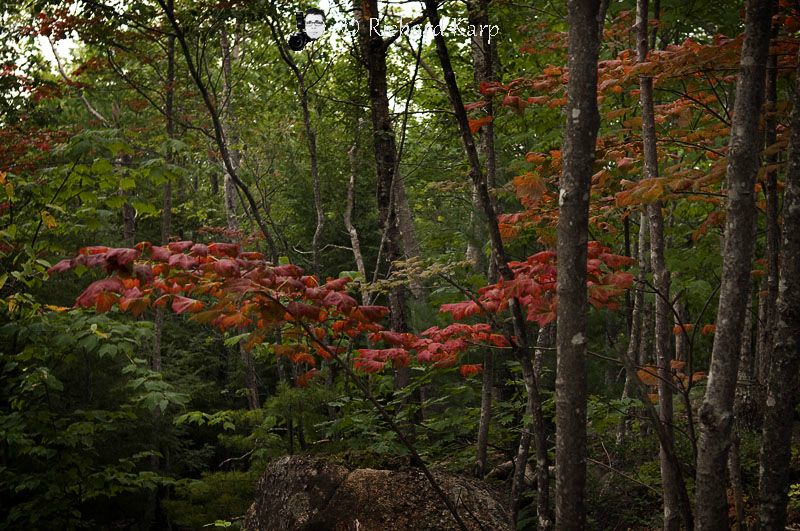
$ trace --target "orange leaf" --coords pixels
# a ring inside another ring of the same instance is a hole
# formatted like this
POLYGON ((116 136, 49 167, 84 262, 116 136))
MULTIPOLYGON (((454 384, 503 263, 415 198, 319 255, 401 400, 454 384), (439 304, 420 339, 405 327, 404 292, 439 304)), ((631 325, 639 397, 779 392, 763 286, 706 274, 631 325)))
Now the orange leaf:
POLYGON ((470 131, 474 134, 478 132, 483 126, 487 125, 493 121, 493 116, 486 116, 476 119, 468 119, 470 131))
POLYGON ((694 325, 692 324, 683 324, 683 326, 679 325, 675 325, 673 328, 673 333, 676 335, 680 335, 682 332, 682 328, 687 334, 689 333, 694 329, 694 325))
POLYGON ((482 364, 466 364, 459 367, 459 372, 462 377, 468 377, 477 374, 483 370, 482 364))
POLYGON ((683 369, 687 364, 687 362, 682 360, 672 360, 671 359, 670 364, 671 369, 679 371, 683 369))
POLYGON ((650 365, 648 365, 637 371, 637 374, 639 378, 645 385, 654 386, 658 384, 657 371, 657 367, 650 365))

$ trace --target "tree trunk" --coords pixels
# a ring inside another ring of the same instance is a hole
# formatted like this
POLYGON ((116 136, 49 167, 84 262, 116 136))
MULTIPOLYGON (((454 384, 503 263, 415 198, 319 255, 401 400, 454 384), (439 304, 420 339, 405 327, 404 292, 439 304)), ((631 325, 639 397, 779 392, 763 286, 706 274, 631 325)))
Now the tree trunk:
MULTIPOLYGON (((644 263, 649 263, 649 255, 644 255, 640 250, 638 254, 639 268, 639 277, 635 283, 631 315, 631 322, 629 332, 629 341, 626 356, 632 366, 639 365, 639 355, 642 332, 643 311, 645 302, 644 297, 644 263)), ((623 399, 637 396, 635 387, 637 379, 627 370, 622 396, 623 399)), ((628 420, 624 417, 618 426, 617 439, 618 444, 624 440, 628 426, 628 420)), ((643 240, 648 229, 646 223, 646 213, 640 212, 639 241, 643 240)))
MULTIPOLYGON (((478 271, 489 273, 490 271, 496 274, 495 268, 487 268, 491 262, 486 260, 483 248, 486 237, 486 228, 481 216, 478 192, 473 186, 472 196, 473 210, 470 214, 469 229, 466 254, 466 259, 474 263, 478 271)), ((479 90, 481 82, 493 81, 497 79, 494 57, 495 52, 487 32, 477 32, 470 40, 475 88, 479 90)), ((492 189, 496 180, 496 155, 494 147, 494 125, 490 122, 483 127, 478 142, 478 152, 485 166, 487 185, 492 189)), ((475 27, 489 27, 489 0, 468 0, 468 23, 475 27)), ((484 109, 487 115, 493 115, 493 97, 489 94, 481 96, 485 102, 484 109)), ((495 211, 499 213, 495 202, 495 211)))
POLYGON ((751 300, 752 286, 747 301, 742 334, 742 342, 740 350, 740 361, 736 385, 734 411, 737 429, 755 429, 761 427, 762 413, 756 393, 756 368, 753 343, 753 314, 751 300))
MULTIPOLYGON (((224 181, 224 198, 228 227, 232 231, 238 232, 240 228, 236 212, 236 187, 233 177, 233 171, 238 171, 241 158, 237 145, 239 141, 238 126, 235 119, 232 102, 233 95, 232 76, 232 65, 238 63, 240 56, 240 46, 238 41, 231 47, 228 38, 227 30, 223 27, 220 32, 220 40, 222 56, 223 76, 223 104, 220 111, 223 134, 228 150, 231 169, 224 165, 225 176, 224 181)), ((260 400, 254 360, 251 353, 240 344, 238 348, 244 369, 244 381, 245 387, 248 391, 247 396, 249 409, 260 409, 260 400)), ((239 39, 240 29, 237 25, 235 39, 239 39)))
MULTIPOLYGON (((387 73, 387 63, 386 59, 388 43, 375 31, 370 31, 368 24, 362 23, 372 17, 378 17, 378 7, 377 0, 368 0, 362 3, 356 2, 354 6, 356 19, 360 22, 358 36, 361 53, 367 69, 372 123, 374 156, 376 161, 377 187, 377 199, 379 214, 379 225, 382 235, 382 242, 388 277, 394 262, 402 258, 401 241, 394 195, 397 166, 397 147, 392 122, 388 96, 387 73)), ((405 290, 401 285, 390 288, 389 303, 391 311, 391 328, 399 332, 405 331, 407 326, 405 295, 405 290)), ((401 387, 406 384, 409 376, 407 369, 397 371, 396 386, 401 387)), ((376 272, 381 269, 380 261, 376 266, 376 272)))
MULTIPOLYGON (((688 361, 690 352, 690 344, 687 334, 683 332, 675 336, 675 348, 674 359, 680 361, 688 361)), ((682 324, 686 324, 689 317, 686 307, 680 300, 680 298, 675 301, 673 306, 674 310, 674 322, 675 326, 679 326, 682 324)))
MULTIPOLYGON (((516 522, 517 516, 525 486, 525 476, 528 464, 530 445, 533 437, 536 449, 537 506, 537 526, 540 531, 551 529, 554 523, 549 501, 549 460, 547 452, 546 436, 544 430, 544 419, 539 401, 538 384, 538 373, 530 358, 522 358, 521 363, 522 373, 527 393, 526 416, 530 418, 530 423, 523 427, 514 466, 511 494, 512 521, 516 522)), ((541 353, 543 348, 548 348, 552 346, 552 335, 547 327, 539 329, 539 335, 536 346, 536 354, 541 353)))
POLYGON ((270 257, 273 261, 277 261, 277 249, 275 242, 262 217, 257 204, 248 186, 238 177, 237 164, 231 156, 218 108, 213 98, 190 49, 184 29, 178 21, 174 10, 174 6, 166 0, 156 0, 162 11, 166 16, 174 33, 176 40, 180 47, 190 75, 201 95, 205 106, 213 125, 214 138, 226 171, 230 176, 232 182, 242 193, 250 208, 251 214, 262 234, 270 257))
POLYGON ((783 245, 782 263, 780 271, 776 324, 774 331, 773 357, 768 380, 762 444, 760 456, 759 514, 761 529, 784 529, 786 522, 787 492, 788 492, 793 418, 798 399, 798 374, 800 370, 800 59, 799 55, 794 94, 794 103, 791 119, 791 134, 784 200, 783 245))
MULTIPOLYGON (((363 255, 361 251, 359 236, 356 228, 352 222, 352 215, 355 204, 355 187, 357 175, 357 154, 358 126, 356 132, 353 144, 347 153, 350 165, 350 177, 348 183, 345 210, 343 216, 344 225, 349 235, 352 249, 357 269, 366 283, 367 275, 363 255)), ((369 293, 366 288, 362 288, 362 304, 366 305, 369 304, 369 293)), ((360 126, 361 120, 358 123, 360 126)))
MULTIPOLYGON (((766 171, 763 187, 765 198, 766 256, 766 295, 763 299, 763 311, 759 321, 758 346, 759 365, 762 377, 761 381, 764 386, 768 375, 773 344, 772 337, 775 323, 778 286, 780 243, 779 206, 777 183, 777 170, 766 171)), ((765 142, 766 147, 772 146, 777 140, 775 112, 777 103, 777 55, 773 53, 769 58, 766 81, 766 110, 769 114, 766 121, 765 142)), ((770 155, 766 164, 771 165, 777 163, 777 155, 770 155)), ((773 36, 777 36, 777 31, 773 28, 773 36)))
MULTIPOLYGON (((238 172, 240 161, 240 153, 238 147, 239 140, 238 129, 232 103, 233 94, 232 79, 232 64, 238 62, 240 53, 238 42, 231 48, 226 28, 222 27, 220 31, 220 43, 222 54, 223 85, 222 104, 219 109, 225 141, 227 145, 231 164, 234 170, 238 172)), ((237 198, 236 193, 236 187, 230 172, 223 163, 224 178, 223 183, 224 205, 226 214, 228 229, 232 231, 238 231, 240 227, 236 211, 237 198)))
MULTIPOLYGON (((482 390, 481 410, 477 444, 476 475, 481 478, 487 472, 487 451, 491 418, 492 392, 494 384, 494 352, 488 351, 485 356, 482 390)), ((470 233, 467 246, 466 258, 474 263, 477 270, 488 275, 487 262, 481 245, 485 240, 485 221, 481 218, 478 191, 473 184, 472 200, 474 209, 470 214, 470 233)), ((473 75, 476 88, 480 86, 481 82, 495 79, 492 47, 487 33, 483 32, 472 36, 470 41, 473 63, 473 75)), ((485 174, 489 187, 495 179, 494 129, 491 123, 483 128, 478 144, 478 152, 485 166, 485 174)), ((468 0, 469 23, 475 27, 489 27, 488 0, 468 0)), ((492 114, 492 96, 484 96, 486 103, 486 113, 492 114)), ((497 279, 489 277, 490 282, 497 279)))
POLYGON ((600 120, 597 105, 597 63, 606 5, 599 0, 568 0, 569 48, 569 79, 567 87, 566 122, 563 144, 563 170, 559 185, 559 218, 557 230, 557 251, 558 261, 557 286, 558 306, 557 310, 556 431, 556 521, 559 529, 581 529, 585 528, 586 422, 587 376, 586 371, 587 317, 588 313, 586 277, 589 196, 595 158, 596 141, 600 120))
MULTIPOLYGON (((637 358, 639 365, 652 364, 656 361, 654 357, 655 320, 654 301, 643 295, 642 304, 642 320, 637 358)), ((650 278, 652 273, 651 244, 650 246, 651 232, 649 218, 646 207, 640 217, 640 227, 638 247, 639 251, 638 260, 640 278, 644 281, 650 278)))
MULTIPOLYGON (((647 205, 647 213, 650 231, 650 256, 653 273, 653 283, 656 290, 654 332, 655 355, 658 371, 659 416, 669 439, 673 440, 673 392, 672 385, 670 337, 672 310, 669 297, 670 281, 665 259, 664 225, 661 200, 647 205)), ((656 139, 652 76, 640 76, 640 104, 642 111, 642 134, 645 178, 658 179, 658 159, 656 139)), ((681 516, 679 489, 686 487, 678 484, 678 475, 663 446, 659 452, 663 495, 664 527, 665 531, 678 531, 681 519, 687 525, 686 515, 681 516)), ((649 26, 648 22, 649 0, 637 0, 637 61, 646 62, 648 51, 649 26)))
POLYGON ((316 217, 315 231, 312 240, 312 269, 314 274, 321 283, 322 278, 320 252, 322 235, 325 219, 321 196, 321 185, 318 168, 318 153, 316 139, 316 132, 312 124, 309 107, 308 88, 306 84, 305 71, 300 69, 292 57, 287 51, 283 36, 279 29, 270 20, 270 26, 273 37, 277 44, 282 59, 292 71, 297 81, 297 93, 303 117, 303 121, 309 155, 310 169, 313 199, 316 217))
POLYGON ((748 0, 745 33, 737 85, 727 170, 728 200, 726 218, 722 276, 716 325, 716 330, 706 395, 699 413, 700 431, 698 450, 696 485, 697 529, 728 529, 728 510, 725 490, 727 484, 718 477, 726 466, 733 415, 734 398, 740 353, 742 329, 744 322, 754 244, 752 234, 755 217, 754 182, 758 170, 761 139, 758 129, 764 95, 764 80, 768 51, 772 0, 748 0))
MULTIPOLYGON (((500 233, 496 214, 488 190, 487 182, 484 176, 466 113, 447 49, 446 42, 440 30, 433 33, 437 52, 443 72, 452 109, 454 113, 460 134, 462 146, 469 163, 469 173, 473 186, 478 192, 480 206, 486 220, 493 252, 496 259, 499 274, 506 280, 514 280, 514 275, 508 264, 503 242, 500 233)), ((516 358, 521 364, 530 363, 530 347, 527 337, 527 327, 519 301, 513 297, 509 302, 513 332, 512 349, 516 358)), ((528 397, 530 407, 535 411, 534 424, 536 415, 541 416, 541 405, 535 373, 529 371, 526 383, 532 390, 528 397)), ((425 8, 431 25, 435 28, 441 27, 436 0, 425 0, 425 8)), ((584 273, 586 264, 584 259, 583 267, 584 273)), ((584 256, 587 251, 584 245, 584 256)))

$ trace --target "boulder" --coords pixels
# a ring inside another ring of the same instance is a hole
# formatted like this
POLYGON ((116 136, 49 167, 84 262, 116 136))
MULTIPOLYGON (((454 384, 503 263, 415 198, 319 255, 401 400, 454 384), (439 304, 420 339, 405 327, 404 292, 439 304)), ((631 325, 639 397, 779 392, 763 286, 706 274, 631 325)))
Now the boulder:
MULTIPOLYGON (((244 529, 251 531, 336 531, 445 530, 459 529, 456 522, 419 469, 383 470, 364 468, 350 469, 343 465, 319 458, 304 456, 288 456, 273 462, 258 482, 256 499, 247 513, 244 529)), ((498 494, 485 483, 473 478, 433 472, 437 483, 456 505, 460 516, 470 530, 509 530, 509 515, 498 494)))

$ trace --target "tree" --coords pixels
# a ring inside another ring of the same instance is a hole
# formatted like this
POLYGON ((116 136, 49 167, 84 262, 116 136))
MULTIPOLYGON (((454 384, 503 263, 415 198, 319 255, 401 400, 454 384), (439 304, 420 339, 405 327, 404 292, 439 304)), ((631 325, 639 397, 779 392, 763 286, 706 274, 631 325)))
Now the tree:
POLYGON ((772 3, 768 0, 752 0, 747 3, 745 39, 742 49, 740 71, 737 84, 727 171, 727 205, 724 237, 723 268, 708 387, 700 412, 700 433, 697 458, 696 499, 697 514, 695 524, 695 529, 727 529, 727 507, 724 482, 719 481, 719 473, 726 468, 733 414, 734 399, 746 302, 749 294, 749 276, 754 248, 752 234, 755 217, 754 185, 759 163, 760 137, 758 129, 758 120, 764 98, 765 65, 767 61, 772 3))
POLYGON ((759 497, 759 523, 762 528, 779 529, 786 527, 786 513, 791 451, 791 423, 787 421, 793 414, 798 402, 798 382, 797 375, 800 370, 800 315, 798 315, 800 287, 800 214, 800 63, 799 59, 791 125, 791 136, 786 174, 786 191, 784 197, 784 211, 782 247, 777 314, 774 332, 773 352, 769 372, 760 460, 759 497))
POLYGON ((597 63, 607 3, 599 0, 573 0, 568 2, 569 44, 569 78, 563 148, 563 171, 559 183, 559 215, 557 245, 559 260, 558 287, 556 406, 557 425, 556 440, 556 522, 559 529, 582 529, 585 525, 586 423, 586 384, 587 303, 585 270, 590 186, 594 163, 595 146, 600 119, 597 107, 597 63))

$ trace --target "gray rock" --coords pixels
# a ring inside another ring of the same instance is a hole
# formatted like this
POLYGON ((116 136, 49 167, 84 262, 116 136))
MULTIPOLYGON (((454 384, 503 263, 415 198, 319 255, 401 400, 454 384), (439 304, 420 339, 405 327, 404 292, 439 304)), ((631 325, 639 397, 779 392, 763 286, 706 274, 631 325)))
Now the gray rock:
MULTIPOLYGON (((339 531, 444 530, 458 529, 453 517, 438 497, 421 471, 417 469, 396 470, 353 469, 319 458, 304 456, 292 456, 279 459, 270 465, 258 483, 256 500, 248 511, 244 526, 248 531, 339 531)), ((442 489, 457 506, 458 512, 470 530, 508 530, 508 513, 499 496, 486 484, 476 479, 435 472, 434 476, 442 489)))

